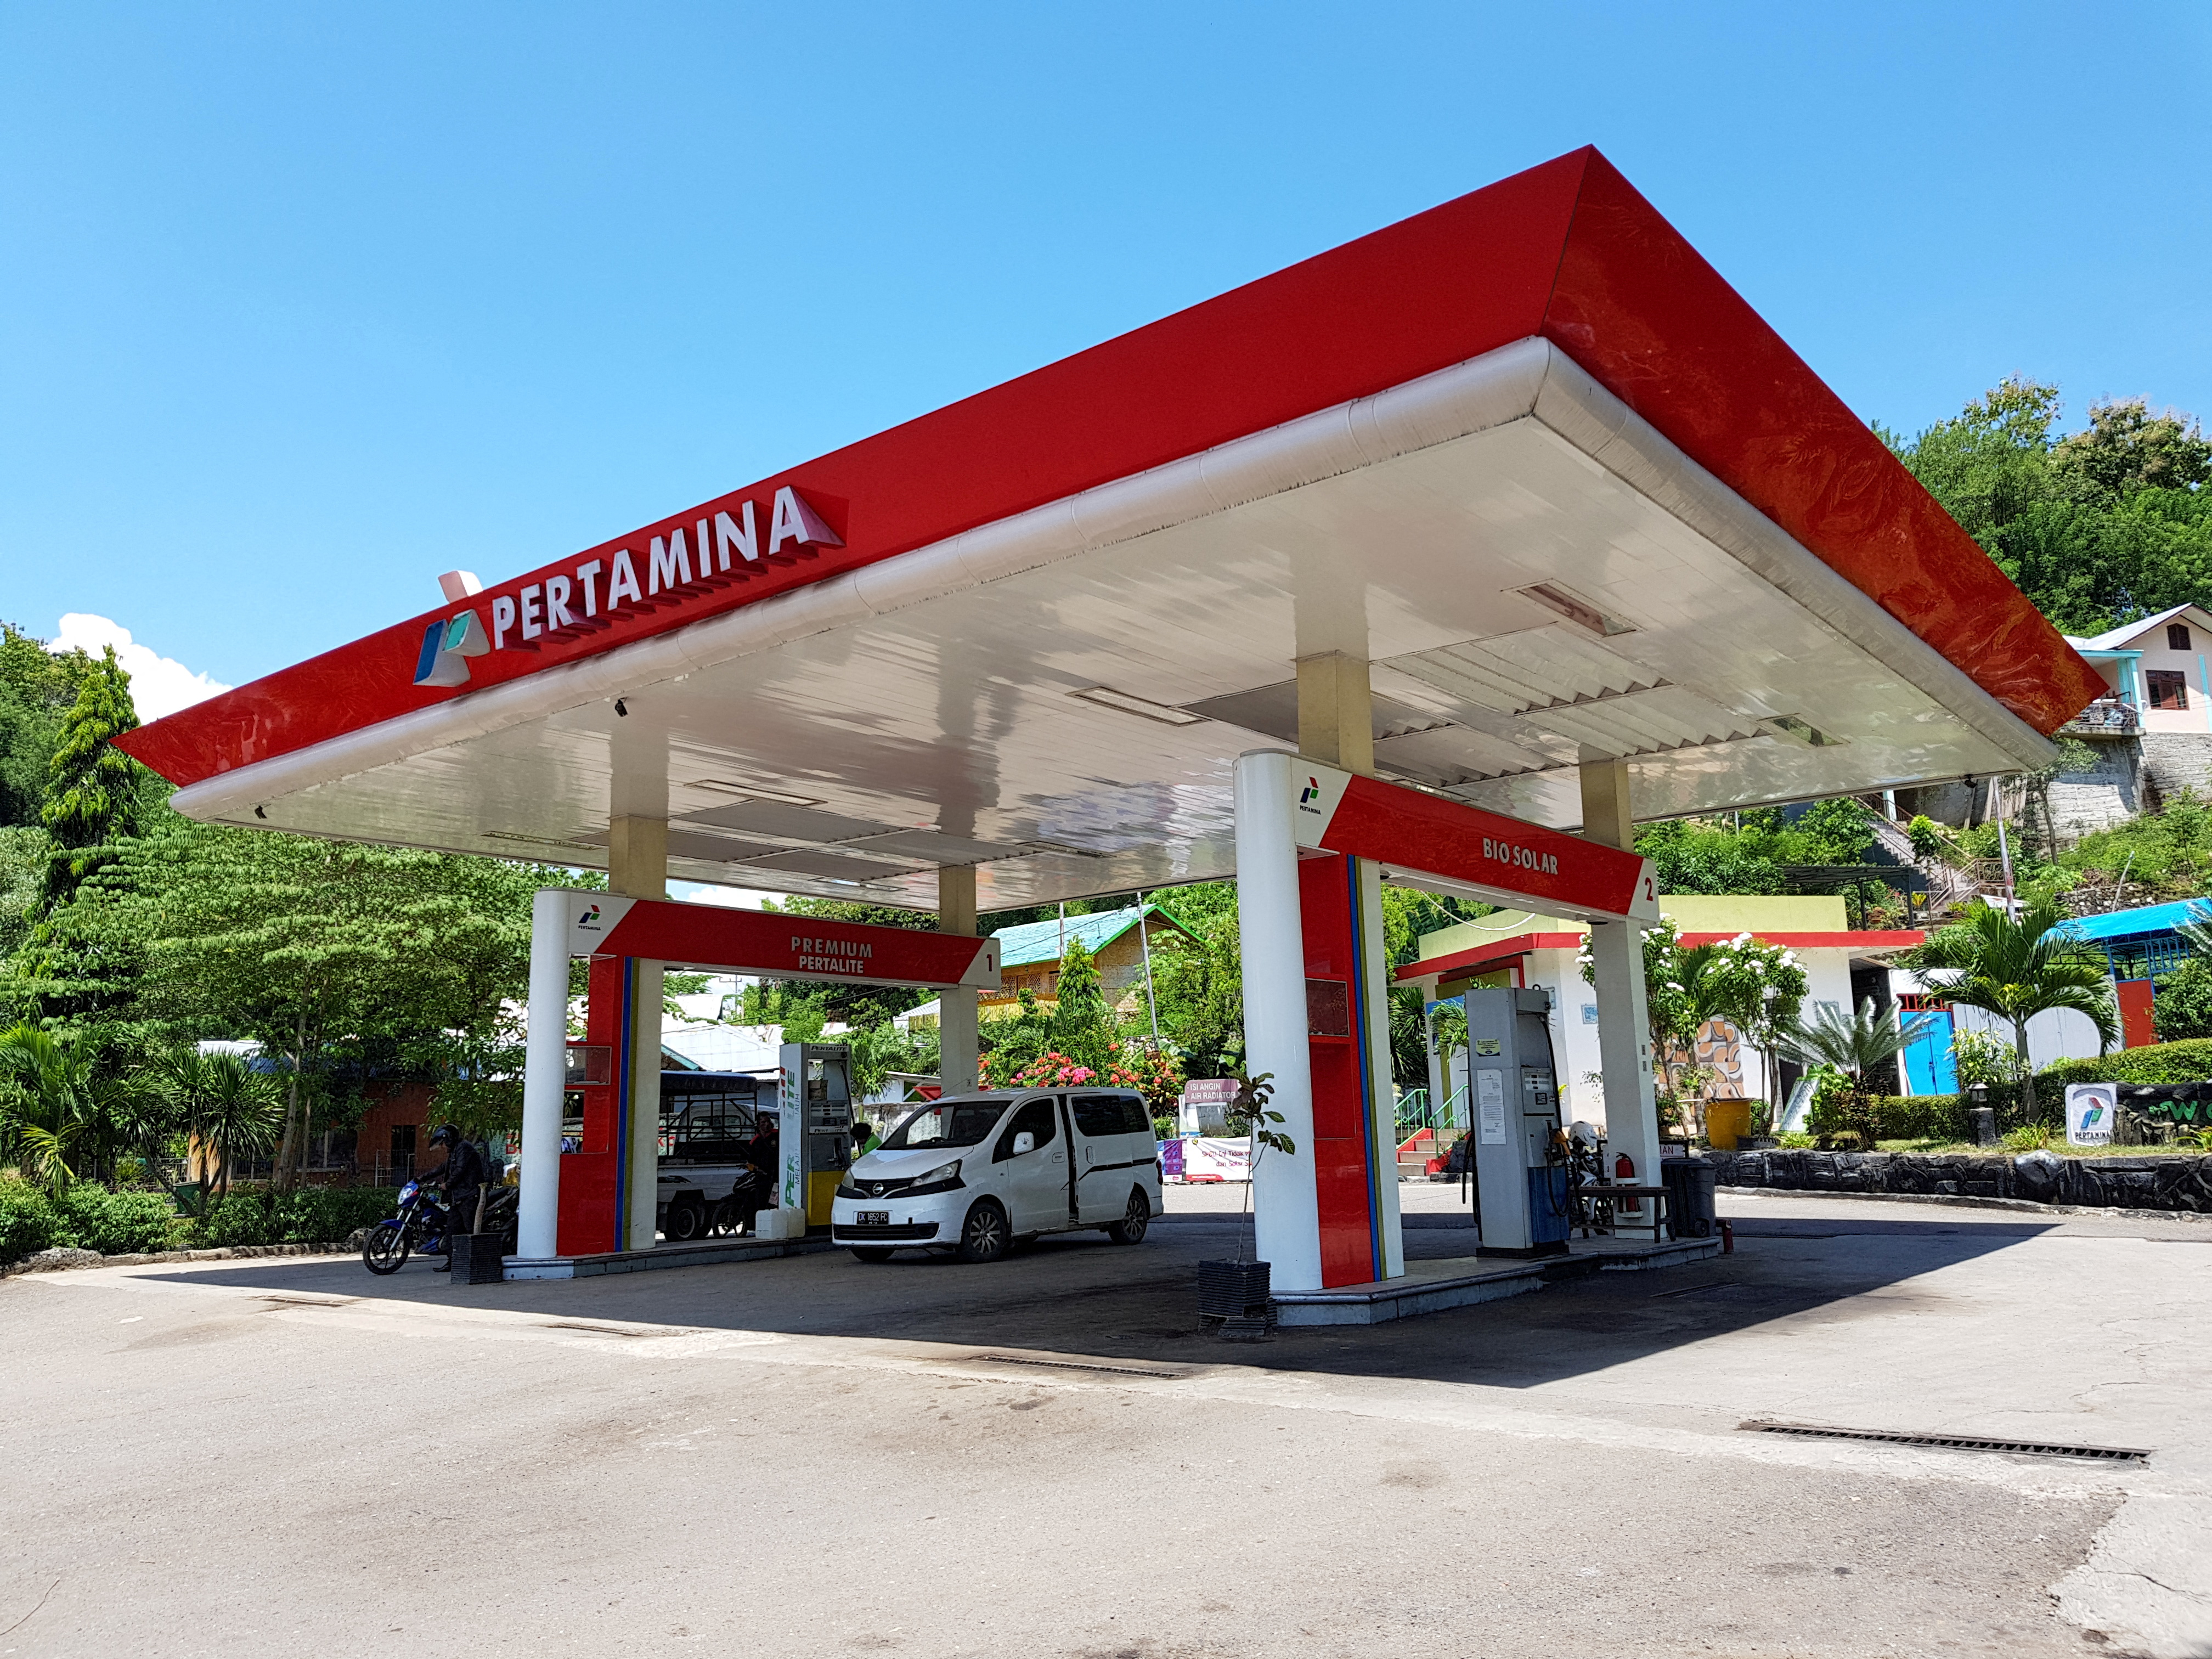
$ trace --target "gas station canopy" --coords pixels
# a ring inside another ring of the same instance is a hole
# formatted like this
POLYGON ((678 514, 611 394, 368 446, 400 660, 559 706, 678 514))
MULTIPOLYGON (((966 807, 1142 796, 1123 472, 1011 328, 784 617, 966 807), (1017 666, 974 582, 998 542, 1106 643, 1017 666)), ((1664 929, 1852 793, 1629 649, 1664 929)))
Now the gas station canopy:
POLYGON ((128 734, 122 745, 180 787, 173 805, 198 818, 388 843, 603 867, 616 818, 665 818, 673 877, 934 909, 939 866, 974 866, 984 910, 1235 873, 1232 772, 1240 752, 1297 746, 1297 663, 1333 652, 1368 666, 1377 775, 1559 829, 1577 825, 1581 763, 1626 757, 1639 819, 2039 767, 2054 732, 2102 683, 1880 442, 1601 157, 1580 150, 956 404, 443 606, 128 734))

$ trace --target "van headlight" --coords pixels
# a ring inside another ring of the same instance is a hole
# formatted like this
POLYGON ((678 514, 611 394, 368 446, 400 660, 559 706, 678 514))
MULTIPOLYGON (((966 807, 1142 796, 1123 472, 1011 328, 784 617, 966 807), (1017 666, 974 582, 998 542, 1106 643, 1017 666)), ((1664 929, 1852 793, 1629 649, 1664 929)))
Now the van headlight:
POLYGON ((954 1160, 922 1173, 900 1196, 915 1196, 960 1188, 963 1184, 959 1177, 963 1160, 954 1160))

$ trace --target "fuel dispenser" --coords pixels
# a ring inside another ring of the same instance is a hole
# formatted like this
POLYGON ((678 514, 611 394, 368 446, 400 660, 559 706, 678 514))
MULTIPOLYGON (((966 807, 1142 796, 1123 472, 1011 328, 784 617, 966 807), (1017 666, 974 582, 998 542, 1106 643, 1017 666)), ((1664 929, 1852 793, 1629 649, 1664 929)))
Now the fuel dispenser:
POLYGON ((781 1171, 777 1204, 784 1212, 803 1212, 803 1223, 795 1216, 785 1224, 794 1235, 808 1225, 829 1225, 834 1194, 852 1159, 852 1106, 848 1047, 839 1043, 786 1043, 781 1048, 778 1095, 781 1171))
POLYGON ((1469 1084, 1481 1255, 1527 1257, 1566 1253, 1571 1210, 1567 1151, 1561 1124, 1553 1051, 1548 1024, 1551 994, 1542 988, 1487 988, 1466 991, 1469 1084))

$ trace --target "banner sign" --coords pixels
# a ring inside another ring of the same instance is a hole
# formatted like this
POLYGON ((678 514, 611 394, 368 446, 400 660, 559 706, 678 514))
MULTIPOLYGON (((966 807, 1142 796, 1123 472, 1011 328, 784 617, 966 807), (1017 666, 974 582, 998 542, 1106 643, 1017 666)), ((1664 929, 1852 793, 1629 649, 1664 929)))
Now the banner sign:
POLYGON ((2068 1085, 2066 1090, 2067 1138, 2069 1144, 2094 1146, 2110 1144, 2117 1107, 2117 1085, 2109 1082, 2068 1085))
POLYGON ((1486 811, 1416 790, 1297 760, 1291 768, 1294 826, 1299 847, 1364 858, 1386 866, 1385 879, 1429 877, 1495 901, 1568 916, 1659 921, 1655 872, 1650 860, 1558 830, 1486 811))
POLYGON ((1251 1142, 1246 1138, 1192 1137, 1183 1139, 1185 1182, 1248 1181, 1251 1178, 1251 1142))
POLYGON ((737 908, 569 890, 569 955, 640 957, 683 968, 799 979, 996 989, 1000 985, 998 940, 737 908))

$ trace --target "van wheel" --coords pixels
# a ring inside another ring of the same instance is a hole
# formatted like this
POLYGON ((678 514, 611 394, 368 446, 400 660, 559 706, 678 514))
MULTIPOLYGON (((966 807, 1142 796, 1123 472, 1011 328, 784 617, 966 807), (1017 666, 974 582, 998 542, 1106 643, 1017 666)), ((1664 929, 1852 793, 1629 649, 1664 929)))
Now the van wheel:
POLYGON ((982 1263, 998 1261, 1006 1254, 1011 1243, 1008 1222, 1004 1212, 994 1200, 980 1200, 969 1212, 963 1222, 958 1251, 959 1259, 970 1263, 982 1263))
POLYGON ((679 1200, 672 1206, 667 1217, 665 1230, 667 1237, 673 1242, 687 1242, 698 1237, 705 1231, 706 1217, 703 1206, 696 1200, 679 1200))
POLYGON ((1141 1243, 1146 1235, 1151 1213, 1148 1201, 1141 1189, 1133 1191, 1123 1220, 1109 1225, 1106 1231, 1112 1243, 1121 1245, 1133 1245, 1141 1243))
POLYGON ((850 1247, 852 1255, 862 1262, 874 1264, 887 1262, 894 1253, 891 1249, 878 1247, 850 1247))

